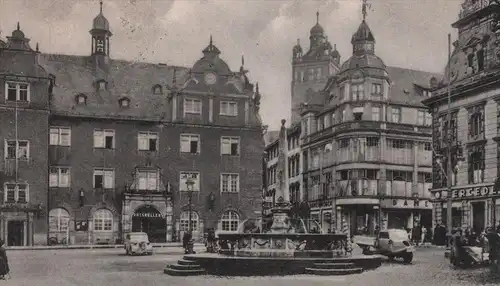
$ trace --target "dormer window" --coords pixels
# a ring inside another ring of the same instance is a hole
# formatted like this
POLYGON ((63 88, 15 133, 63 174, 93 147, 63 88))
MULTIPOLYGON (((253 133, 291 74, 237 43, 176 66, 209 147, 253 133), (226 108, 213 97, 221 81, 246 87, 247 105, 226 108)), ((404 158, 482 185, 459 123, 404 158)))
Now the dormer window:
POLYGON ((98 91, 102 91, 106 90, 107 86, 107 82, 103 80, 101 80, 97 82, 97 87, 98 91))
POLYGON ((119 103, 120 107, 125 108, 129 107, 130 103, 130 100, 128 98, 124 97, 125 98, 121 98, 119 101, 119 103))
POLYGON ((97 52, 99 52, 103 53, 104 51, 104 41, 101 39, 97 39, 96 47, 97 52))
POLYGON ((162 93, 162 89, 161 85, 155 85, 153 88, 153 94, 157 95, 161 95, 162 93))
POLYGON ((81 105, 85 105, 86 103, 86 99, 87 99, 85 95, 83 94, 79 94, 76 96, 76 100, 77 104, 81 105))

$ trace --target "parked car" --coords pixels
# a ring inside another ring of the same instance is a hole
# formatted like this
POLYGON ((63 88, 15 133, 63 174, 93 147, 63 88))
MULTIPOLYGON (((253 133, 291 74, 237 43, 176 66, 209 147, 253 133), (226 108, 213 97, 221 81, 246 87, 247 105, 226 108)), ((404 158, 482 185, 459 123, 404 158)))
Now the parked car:
POLYGON ((153 247, 149 240, 148 235, 143 232, 132 232, 126 235, 125 240, 124 246, 127 255, 143 254, 152 255, 153 251, 153 247))
POLYGON ((413 260, 413 254, 415 249, 409 238, 409 236, 406 230, 398 229, 387 229, 389 230, 380 231, 377 237, 357 236, 353 236, 354 243, 358 244, 363 250, 363 254, 377 253, 386 256, 390 259, 399 258, 403 258, 404 262, 409 263, 413 260))

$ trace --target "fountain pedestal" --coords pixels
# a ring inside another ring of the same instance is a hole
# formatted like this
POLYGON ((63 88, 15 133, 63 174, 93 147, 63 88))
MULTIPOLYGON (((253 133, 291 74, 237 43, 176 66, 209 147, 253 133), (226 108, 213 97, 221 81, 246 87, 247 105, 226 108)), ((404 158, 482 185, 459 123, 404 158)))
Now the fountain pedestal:
POLYGON ((271 233, 286 233, 289 231, 290 227, 290 221, 289 217, 290 207, 287 205, 282 203, 282 204, 277 205, 273 210, 272 208, 273 218, 273 222, 271 228, 271 233))

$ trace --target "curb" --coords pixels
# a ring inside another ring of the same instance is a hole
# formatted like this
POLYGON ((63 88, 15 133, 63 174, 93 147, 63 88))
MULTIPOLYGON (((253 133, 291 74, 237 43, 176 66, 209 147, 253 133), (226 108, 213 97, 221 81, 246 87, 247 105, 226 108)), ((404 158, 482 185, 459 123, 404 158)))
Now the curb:
MULTIPOLYGON (((45 246, 16 246, 6 247, 6 250, 14 251, 31 250, 70 250, 93 249, 117 249, 124 248, 123 244, 119 245, 67 245, 45 246)), ((153 244, 153 248, 182 248, 182 244, 153 244)), ((195 244, 194 247, 204 247, 204 244, 195 244)))

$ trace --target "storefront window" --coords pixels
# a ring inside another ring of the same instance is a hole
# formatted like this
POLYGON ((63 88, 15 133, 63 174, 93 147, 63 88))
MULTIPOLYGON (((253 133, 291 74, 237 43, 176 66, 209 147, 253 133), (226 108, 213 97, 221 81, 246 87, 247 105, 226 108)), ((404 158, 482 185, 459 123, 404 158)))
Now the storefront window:
POLYGON ((222 215, 221 222, 222 231, 237 231, 237 230, 239 223, 239 216, 236 212, 232 211, 227 211, 222 215))
POLYGON ((112 231, 113 219, 113 215, 110 210, 104 209, 98 209, 94 214, 93 220, 94 224, 94 231, 112 231))
POLYGON ((62 208, 54 208, 56 209, 52 209, 49 213, 49 231, 52 232, 66 231, 68 228, 70 217, 69 212, 62 208))
MULTIPOLYGON (((180 217, 180 231, 184 231, 185 232, 189 231, 189 212, 183 212, 180 217)), ((199 217, 197 213, 196 212, 192 212, 191 215, 191 224, 193 232, 197 232, 198 230, 199 217)))

